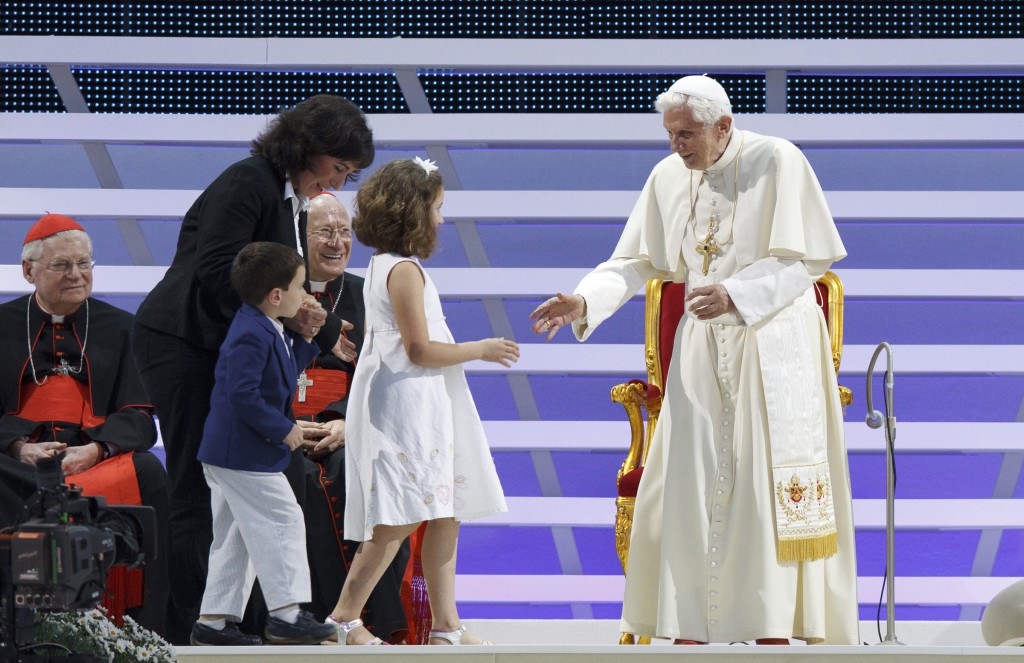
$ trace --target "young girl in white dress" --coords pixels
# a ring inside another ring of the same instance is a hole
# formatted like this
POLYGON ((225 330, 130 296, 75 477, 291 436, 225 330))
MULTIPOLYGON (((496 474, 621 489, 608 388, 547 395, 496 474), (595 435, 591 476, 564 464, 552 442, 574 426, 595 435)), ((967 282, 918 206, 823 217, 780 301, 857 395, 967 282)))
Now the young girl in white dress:
POLYGON ((422 550, 422 564, 432 616, 431 644, 479 644, 483 642, 461 625, 453 595, 459 522, 508 510, 461 363, 479 359, 511 366, 520 354, 516 343, 498 338, 456 344, 446 324, 437 289, 417 259, 429 257, 435 247, 444 193, 442 180, 433 162, 418 159, 392 161, 373 174, 358 190, 353 228, 360 242, 376 249, 365 275, 366 334, 350 391, 346 427, 346 504, 344 526, 346 539, 362 541, 347 576, 337 606, 327 620, 337 627, 339 644, 380 644, 358 618, 374 586, 394 557, 402 541, 423 522, 427 521, 422 550))

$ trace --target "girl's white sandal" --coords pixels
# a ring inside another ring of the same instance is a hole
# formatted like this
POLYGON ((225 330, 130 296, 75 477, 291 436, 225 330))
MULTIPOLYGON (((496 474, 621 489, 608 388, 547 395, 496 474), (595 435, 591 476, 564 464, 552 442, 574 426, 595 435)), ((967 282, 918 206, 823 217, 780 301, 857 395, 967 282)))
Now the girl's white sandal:
MULTIPOLYGON (((324 623, 335 626, 336 632, 336 636, 338 644, 343 645, 348 645, 347 638, 348 633, 357 628, 363 626, 362 620, 358 618, 349 622, 335 620, 332 616, 328 615, 324 623)), ((361 644, 366 645, 387 645, 380 638, 374 637, 371 641, 361 644)))
MULTIPOLYGON (((468 631, 464 625, 454 631, 432 630, 429 634, 429 638, 435 638, 447 641, 451 645, 463 645, 462 636, 468 631)), ((479 644, 484 645, 492 645, 489 641, 484 640, 479 644)))

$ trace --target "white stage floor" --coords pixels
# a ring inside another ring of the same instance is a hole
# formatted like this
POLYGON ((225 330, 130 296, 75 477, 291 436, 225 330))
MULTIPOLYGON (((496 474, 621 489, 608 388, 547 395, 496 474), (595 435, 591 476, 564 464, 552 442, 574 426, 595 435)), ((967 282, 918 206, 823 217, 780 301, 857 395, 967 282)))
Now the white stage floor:
POLYGON ((453 661, 460 663, 627 663, 633 661, 641 663, 666 663, 684 658, 691 663, 754 663, 759 661, 811 663, 821 661, 838 661, 844 663, 974 663, 984 661, 1019 661, 1024 653, 1018 648, 982 647, 849 647, 845 646, 799 647, 762 646, 642 647, 564 645, 504 645, 489 647, 388 647, 380 648, 360 647, 346 648, 337 646, 297 647, 182 648, 178 659, 183 663, 237 663, 266 662, 297 663, 304 662, 325 663, 328 657, 344 657, 345 662, 408 663, 417 658, 434 663, 453 661))
MULTIPOLYGON (((1022 660, 1024 648, 988 647, 981 638, 980 622, 898 622, 894 633, 906 645, 808 646, 800 643, 789 646, 760 646, 740 644, 699 646, 668 646, 668 641, 657 641, 651 646, 616 646, 618 621, 611 620, 465 620, 473 631, 500 644, 488 647, 343 647, 335 645, 304 647, 246 647, 234 648, 184 647, 177 650, 181 663, 324 662, 326 657, 343 656, 346 662, 407 663, 418 657, 434 663, 450 660, 466 663, 604 663, 639 661, 645 663, 676 661, 682 656, 694 663, 706 661, 718 663, 773 661, 868 663, 906 662, 911 663, 955 663, 1022 660)), ((878 640, 875 622, 861 622, 861 637, 867 644, 878 640)))

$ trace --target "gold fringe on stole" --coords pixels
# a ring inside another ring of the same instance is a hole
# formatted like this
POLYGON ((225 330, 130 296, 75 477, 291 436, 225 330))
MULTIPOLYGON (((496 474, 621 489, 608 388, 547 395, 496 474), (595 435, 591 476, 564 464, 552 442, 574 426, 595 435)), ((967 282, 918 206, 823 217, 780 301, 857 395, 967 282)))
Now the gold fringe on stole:
POLYGON ((777 558, 779 562, 810 561, 831 557, 838 552, 838 538, 836 533, 832 532, 821 537, 779 540, 777 544, 777 558))

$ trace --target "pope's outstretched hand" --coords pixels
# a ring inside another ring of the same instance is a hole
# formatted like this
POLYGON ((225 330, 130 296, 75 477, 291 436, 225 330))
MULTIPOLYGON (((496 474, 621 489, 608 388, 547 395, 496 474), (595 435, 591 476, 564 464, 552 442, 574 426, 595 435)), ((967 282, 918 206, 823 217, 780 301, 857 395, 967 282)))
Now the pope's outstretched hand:
POLYGON ((550 340, 561 327, 568 325, 586 315, 586 302, 583 296, 577 294, 567 295, 559 292, 555 297, 550 298, 535 309, 529 317, 533 320, 532 329, 535 334, 547 333, 546 340, 550 340))

